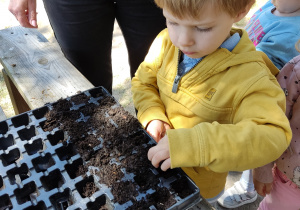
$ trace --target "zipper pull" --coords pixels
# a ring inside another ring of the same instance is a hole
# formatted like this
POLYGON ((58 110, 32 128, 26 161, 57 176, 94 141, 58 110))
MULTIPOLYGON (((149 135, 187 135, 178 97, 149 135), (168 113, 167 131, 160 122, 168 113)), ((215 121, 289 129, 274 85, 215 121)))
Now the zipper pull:
POLYGON ((172 90, 173 93, 177 93, 178 89, 178 87, 181 77, 179 75, 175 75, 177 76, 175 77, 173 85, 172 90))

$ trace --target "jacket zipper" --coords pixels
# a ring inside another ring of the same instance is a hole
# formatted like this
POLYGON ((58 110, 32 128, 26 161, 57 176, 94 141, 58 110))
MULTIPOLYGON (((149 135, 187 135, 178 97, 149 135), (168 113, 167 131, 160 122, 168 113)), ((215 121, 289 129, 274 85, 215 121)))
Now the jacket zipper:
POLYGON ((179 73, 179 63, 181 54, 182 54, 180 50, 178 48, 178 52, 177 67, 177 74, 174 80, 172 90, 173 93, 177 93, 178 91, 178 89, 179 83, 183 76, 185 75, 193 69, 195 68, 195 66, 199 64, 199 62, 203 59, 201 59, 189 70, 185 72, 181 75, 179 73))

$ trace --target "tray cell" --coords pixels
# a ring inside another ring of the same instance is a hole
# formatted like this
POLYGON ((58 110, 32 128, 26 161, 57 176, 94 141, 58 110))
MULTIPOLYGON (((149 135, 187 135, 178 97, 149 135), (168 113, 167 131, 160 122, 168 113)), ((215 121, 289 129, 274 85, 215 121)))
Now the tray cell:
POLYGON ((64 139, 64 132, 62 130, 58 130, 60 131, 57 131, 53 134, 51 134, 47 135, 47 139, 49 140, 51 145, 53 146, 57 145, 57 144, 62 142, 64 139))
POLYGON ((8 194, 3 194, 5 195, 0 196, 0 209, 7 210, 11 209, 13 208, 12 203, 8 194))
POLYGON ((50 197, 49 199, 53 206, 55 210, 64 210, 66 209, 74 203, 73 198, 71 192, 72 191, 68 188, 67 188, 62 192, 60 192, 55 194, 51 196, 50 197))
POLYGON ((1 137, 0 140, 0 150, 5 150, 9 147, 15 144, 15 142, 12 134, 10 134, 6 137, 1 137))
POLYGON ((34 159, 32 159, 32 164, 33 164, 35 169, 37 173, 46 171, 49 168, 54 165, 55 165, 55 162, 50 153, 48 153, 44 156, 41 156, 34 159))
POLYGON ((45 115, 49 110, 50 109, 46 106, 39 108, 32 111, 32 113, 36 119, 40 119, 44 117, 45 115))
POLYGON ((77 176, 76 174, 80 167, 83 167, 83 160, 80 158, 72 162, 72 164, 67 164, 66 163, 65 168, 68 174, 71 179, 75 179, 77 176))
POLYGON ((16 183, 16 176, 20 178, 21 182, 22 181, 30 177, 30 172, 28 167, 27 164, 23 163, 20 167, 16 167, 12 169, 7 171, 7 175, 12 186, 13 185, 16 183))
POLYGON ((99 190, 99 189, 95 184, 93 176, 90 176, 75 184, 75 186, 77 190, 83 199, 84 198, 89 197, 95 192, 99 190), (89 193, 87 192, 89 189, 89 193), (84 193, 85 192, 87 193, 84 193))
POLYGON ((39 201, 37 205, 28 207, 23 210, 47 210, 47 208, 44 202, 43 201, 39 201))
POLYGON ((22 204, 27 202, 28 201, 35 200, 35 199, 39 194, 39 192, 35 183, 33 182, 29 182, 29 183, 24 185, 23 188, 19 188, 13 191, 16 197, 16 201, 17 199, 18 204, 22 204))
POLYGON ((95 210, 104 209, 111 210, 113 209, 113 205, 112 207, 110 200, 106 197, 108 196, 102 195, 98 197, 97 197, 94 202, 88 202, 87 205, 87 209, 90 210, 95 210))
POLYGON ((17 128, 17 127, 24 126, 22 125, 27 126, 29 124, 30 120, 30 119, 27 113, 25 113, 23 114, 17 115, 16 117, 12 117, 11 119, 13 126, 17 128))
POLYGON ((21 154, 20 153, 19 149, 15 148, 16 149, 10 150, 8 154, 4 153, 0 156, 1 161, 2 159, 2 164, 5 166, 7 166, 11 164, 16 163, 16 162, 20 157, 21 154))
POLYGON ((71 143, 65 146, 63 146, 55 150, 58 156, 61 161, 66 160, 68 160, 73 156, 77 154, 76 150, 73 144, 71 143))
POLYGON ((42 184, 45 189, 46 192, 56 188, 60 188, 65 182, 65 181, 60 171, 60 170, 57 169, 51 172, 50 172, 48 176, 42 176, 40 179, 42 184))
POLYGON ((28 155, 33 155, 37 153, 38 152, 42 152, 44 148, 44 146, 43 142, 41 138, 35 140, 31 143, 25 144, 24 146, 28 155))
POLYGON ((36 129, 33 125, 28 128, 23 129, 19 131, 18 130, 18 134, 20 138, 22 141, 29 140, 33 137, 37 135, 37 133, 36 129))
POLYGON ((0 121, 0 134, 4 134, 3 135, 7 133, 8 131, 8 125, 6 121, 2 121, 1 123, 0 121))

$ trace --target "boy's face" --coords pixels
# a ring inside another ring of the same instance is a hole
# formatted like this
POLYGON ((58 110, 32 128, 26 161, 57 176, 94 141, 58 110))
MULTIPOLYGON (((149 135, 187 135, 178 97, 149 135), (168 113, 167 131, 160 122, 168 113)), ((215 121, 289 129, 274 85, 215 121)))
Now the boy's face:
POLYGON ((180 49, 183 53, 192 58, 199 58, 210 54, 216 50, 229 36, 230 31, 232 26, 236 19, 225 12, 221 11, 216 12, 216 9, 215 9, 210 6, 204 9, 200 17, 196 19, 186 18, 179 19, 175 17, 165 9, 162 9, 167 22, 167 26, 169 33, 170 38, 173 44, 180 49))
POLYGON ((287 13, 285 14, 293 13, 299 10, 300 10, 300 0, 273 0, 271 1, 276 8, 280 13, 287 13))

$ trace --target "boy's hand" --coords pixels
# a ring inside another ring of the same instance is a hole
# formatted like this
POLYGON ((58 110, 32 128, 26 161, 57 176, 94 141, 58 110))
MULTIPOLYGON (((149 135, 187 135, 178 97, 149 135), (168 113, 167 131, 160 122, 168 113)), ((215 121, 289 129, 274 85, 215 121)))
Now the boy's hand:
POLYGON ((148 125, 146 129, 146 130, 151 137, 157 142, 159 142, 161 138, 163 138, 165 136, 166 132, 167 129, 171 129, 170 128, 169 124, 164 122, 160 120, 152 120, 148 125))
POLYGON ((158 143, 157 145, 149 149, 148 154, 148 158, 151 162, 154 167, 157 169, 162 161, 161 167, 161 170, 165 171, 171 167, 171 163, 170 156, 169 148, 168 137, 166 136, 164 136, 158 143))
POLYGON ((265 194, 269 194, 272 188, 272 183, 264 183, 260 182, 255 179, 253 179, 254 185, 256 190, 258 194, 264 197, 267 195, 265 194))

